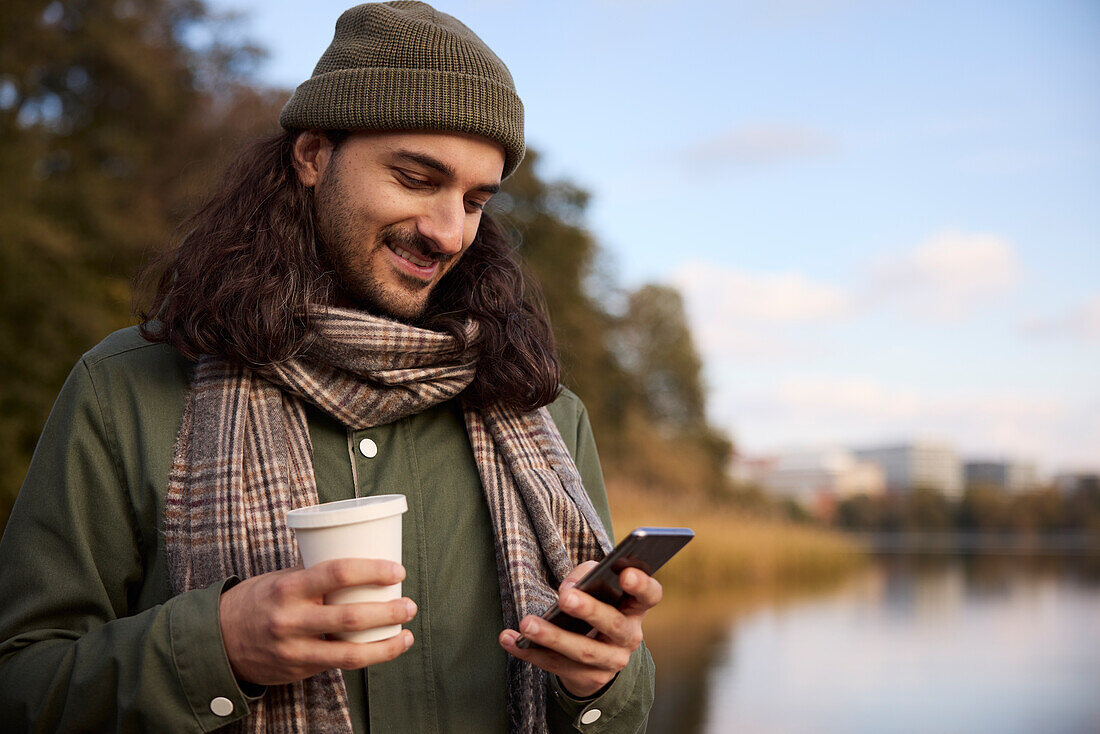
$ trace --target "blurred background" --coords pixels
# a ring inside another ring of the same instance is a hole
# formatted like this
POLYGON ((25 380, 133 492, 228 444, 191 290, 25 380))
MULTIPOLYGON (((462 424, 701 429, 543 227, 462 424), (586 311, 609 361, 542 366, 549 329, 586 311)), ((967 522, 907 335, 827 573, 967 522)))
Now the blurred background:
MULTIPOLYGON (((493 205, 544 288, 572 387, 591 410, 619 534, 641 524, 690 525, 699 537, 662 572, 668 599, 650 615, 646 637, 659 666, 653 732, 1100 732, 1100 406, 1100 7, 1094 2, 920 2, 901 0, 774 0, 770 2, 441 0, 435 4, 475 30, 510 67, 527 111, 529 154, 493 205)), ((76 359, 108 333, 132 323, 130 278, 149 255, 164 246, 242 141, 270 130, 291 89, 309 75, 346 3, 242 0, 5 0, 0 14, 0 525, 7 517, 53 399, 76 359)))

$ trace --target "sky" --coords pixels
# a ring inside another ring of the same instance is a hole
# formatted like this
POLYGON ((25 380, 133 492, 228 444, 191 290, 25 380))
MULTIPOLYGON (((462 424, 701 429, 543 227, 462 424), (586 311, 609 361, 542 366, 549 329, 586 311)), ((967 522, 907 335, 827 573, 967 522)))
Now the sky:
MULTIPOLYGON (((585 223, 605 251, 605 268, 624 289, 655 281, 680 288, 705 369, 711 421, 728 431, 743 454, 760 455, 795 447, 864 446, 924 439, 949 441, 964 458, 1035 461, 1043 472, 1100 470, 1100 4, 1089 1, 760 0, 756 2, 677 2, 673 0, 441 0, 434 5, 472 27, 509 66, 525 105, 528 146, 539 150, 542 177, 569 180, 593 194, 585 223)), ((258 81, 291 89, 310 75, 347 1, 210 0, 214 9, 243 11, 239 32, 269 49, 258 81)))

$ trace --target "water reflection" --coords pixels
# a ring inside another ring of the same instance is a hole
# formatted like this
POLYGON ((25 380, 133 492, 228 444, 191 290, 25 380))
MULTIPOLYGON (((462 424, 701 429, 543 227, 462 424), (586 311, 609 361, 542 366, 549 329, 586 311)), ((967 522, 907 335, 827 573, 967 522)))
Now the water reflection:
POLYGON ((1100 732, 1100 570, 1095 560, 982 556, 892 557, 878 559, 866 572, 834 589, 799 595, 678 599, 674 593, 647 619, 647 640, 658 663, 658 699, 651 717, 650 732, 734 732, 800 734, 836 732, 1067 733, 1100 732))

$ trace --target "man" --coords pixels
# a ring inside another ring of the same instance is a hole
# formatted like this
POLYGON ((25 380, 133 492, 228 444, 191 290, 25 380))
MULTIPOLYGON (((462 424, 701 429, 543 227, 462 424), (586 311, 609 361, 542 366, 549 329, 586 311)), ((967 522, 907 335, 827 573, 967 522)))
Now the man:
POLYGON ((523 278, 485 204, 524 156, 522 108, 506 66, 462 23, 420 2, 356 6, 340 17, 332 44, 281 113, 285 134, 251 147, 231 166, 221 187, 190 220, 180 244, 169 253, 142 329, 117 332, 87 354, 74 369, 51 414, 0 548, 0 707, 6 724, 49 731, 209 731, 229 724, 251 731, 639 731, 652 699, 652 663, 641 641, 641 618, 661 597, 658 582, 633 568, 620 576, 633 601, 619 611, 569 587, 610 547, 610 521, 593 440, 581 402, 562 389, 548 322, 524 291, 523 278), (407 495, 402 566, 376 560, 340 559, 303 570, 284 513, 294 507, 383 492, 407 495), (389 603, 324 605, 324 594, 353 585, 393 583, 403 578, 408 597, 389 603), (534 617, 556 600, 565 610, 594 624, 595 639, 565 632, 534 617), (359 644, 323 636, 398 623, 405 629, 389 640, 359 644), (539 646, 517 649, 517 627, 539 646))

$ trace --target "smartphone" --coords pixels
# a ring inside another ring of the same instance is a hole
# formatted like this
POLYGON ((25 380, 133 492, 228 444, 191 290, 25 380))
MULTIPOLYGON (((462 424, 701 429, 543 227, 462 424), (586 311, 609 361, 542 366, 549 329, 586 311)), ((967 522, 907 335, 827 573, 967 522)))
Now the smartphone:
MULTIPOLYGON (((636 567, 651 576, 694 537, 693 531, 686 528, 642 527, 634 530, 627 536, 594 568, 579 581, 575 587, 606 603, 619 607, 628 596, 619 585, 619 573, 629 567, 636 567)), ((587 635, 592 633, 592 627, 586 622, 566 614, 555 603, 541 617, 568 631, 587 635)), ((519 648, 537 647, 537 644, 520 635, 516 643, 519 648)))

